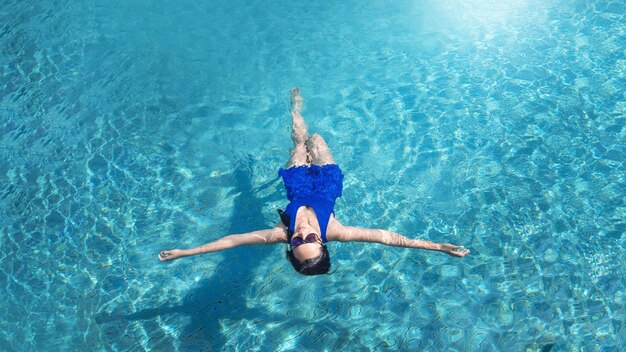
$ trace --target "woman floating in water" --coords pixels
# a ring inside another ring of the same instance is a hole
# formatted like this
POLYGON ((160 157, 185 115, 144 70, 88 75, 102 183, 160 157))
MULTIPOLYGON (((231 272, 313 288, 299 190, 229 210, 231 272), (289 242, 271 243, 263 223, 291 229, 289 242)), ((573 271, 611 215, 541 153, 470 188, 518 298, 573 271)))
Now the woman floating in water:
POLYGON ((336 199, 342 195, 343 174, 336 164, 326 143, 320 135, 314 134, 309 137, 304 119, 301 115, 302 99, 299 89, 295 88, 291 92, 292 138, 294 144, 290 158, 285 168, 278 171, 284 182, 289 202, 284 212, 279 210, 281 220, 274 228, 242 234, 229 235, 195 248, 186 250, 175 249, 163 251, 159 254, 160 261, 168 261, 182 257, 219 251, 243 245, 288 243, 289 247, 286 253, 295 270, 304 275, 315 275, 328 273, 331 265, 326 243, 331 241, 348 242, 352 241, 378 243, 393 246, 441 251, 456 257, 465 257, 470 251, 460 246, 445 243, 441 244, 415 239, 411 239, 387 230, 358 228, 341 224, 334 216, 334 207, 336 199))

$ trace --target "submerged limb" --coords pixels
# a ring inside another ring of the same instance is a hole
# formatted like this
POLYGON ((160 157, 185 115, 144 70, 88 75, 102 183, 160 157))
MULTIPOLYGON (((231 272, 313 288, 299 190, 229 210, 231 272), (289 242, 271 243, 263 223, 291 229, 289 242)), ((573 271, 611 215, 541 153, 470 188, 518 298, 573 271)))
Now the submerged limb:
POLYGON ((439 251, 457 257, 464 257, 470 253, 470 250, 462 246, 446 243, 437 243, 425 240, 416 239, 412 239, 388 230, 380 229, 369 229, 342 225, 337 222, 333 227, 329 234, 336 240, 342 242, 352 242, 350 241, 377 243, 391 246, 439 251))
POLYGON ((299 88, 293 88, 291 91, 291 96, 290 100, 291 106, 290 111, 292 119, 292 140, 295 146, 302 144, 308 139, 308 135, 307 126, 301 114, 302 104, 302 97, 299 88))
POLYGON ((306 141, 306 146, 308 151, 311 158, 311 163, 317 165, 321 166, 329 164, 335 164, 335 162, 330 149, 323 138, 319 134, 315 133, 306 141))
POLYGON ((307 148, 303 143, 298 145, 294 145, 290 153, 290 158, 285 167, 285 169, 295 166, 309 166, 309 156, 307 148))
POLYGON ((227 235, 219 239, 191 249, 173 249, 161 251, 158 255, 158 259, 163 262, 170 261, 178 258, 220 251, 244 245, 272 244, 285 243, 287 240, 287 232, 286 228, 282 222, 278 222, 274 228, 270 229, 260 230, 242 234, 227 235))
POLYGON ((294 166, 309 165, 309 153, 306 147, 305 143, 308 138, 308 132, 306 123, 301 115, 302 103, 302 99, 299 88, 291 88, 290 108, 290 112, 292 119, 292 131, 291 136, 293 143, 293 147, 290 153, 290 160, 286 163, 286 168, 294 166))

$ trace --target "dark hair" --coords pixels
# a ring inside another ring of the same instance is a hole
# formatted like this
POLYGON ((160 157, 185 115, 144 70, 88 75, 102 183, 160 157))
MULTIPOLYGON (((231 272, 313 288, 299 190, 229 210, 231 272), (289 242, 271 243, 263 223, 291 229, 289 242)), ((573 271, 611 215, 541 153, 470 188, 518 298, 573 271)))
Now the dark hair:
POLYGON ((315 258, 311 258, 301 262, 295 257, 291 249, 286 250, 287 257, 293 266, 296 271, 304 275, 308 275, 310 276, 315 275, 326 274, 329 272, 331 265, 329 253, 325 245, 322 245, 321 254, 315 258))

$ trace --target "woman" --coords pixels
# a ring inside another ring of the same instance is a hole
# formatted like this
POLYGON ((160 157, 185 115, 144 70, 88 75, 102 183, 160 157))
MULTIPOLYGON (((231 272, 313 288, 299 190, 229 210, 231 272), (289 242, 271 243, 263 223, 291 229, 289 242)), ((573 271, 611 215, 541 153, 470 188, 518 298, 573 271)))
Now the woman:
POLYGON ((243 245, 288 243, 287 257, 298 272, 305 275, 315 275, 328 273, 331 265, 326 243, 333 241, 348 242, 353 241, 378 243, 393 246, 424 249, 440 251, 458 257, 465 257, 470 251, 459 246, 446 243, 442 244, 408 238, 390 231, 360 228, 342 225, 334 216, 334 206, 336 198, 341 197, 343 176, 340 169, 336 164, 326 143, 320 135, 314 134, 309 138, 306 125, 301 115, 302 98, 298 88, 293 88, 291 93, 292 140, 294 144, 290 158, 285 168, 278 171, 284 182, 288 198, 290 202, 284 211, 279 211, 281 219, 274 228, 242 234, 229 235, 217 240, 192 249, 184 250, 175 249, 163 251, 159 254, 160 261, 168 261, 182 257, 219 251, 243 245))

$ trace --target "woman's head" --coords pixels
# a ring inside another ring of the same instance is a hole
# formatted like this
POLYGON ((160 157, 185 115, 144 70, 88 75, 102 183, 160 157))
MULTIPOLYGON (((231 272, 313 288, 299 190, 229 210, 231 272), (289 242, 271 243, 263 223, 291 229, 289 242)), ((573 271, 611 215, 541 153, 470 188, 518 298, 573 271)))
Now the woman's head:
POLYGON ((293 266, 295 270, 304 275, 315 275, 326 274, 329 272, 331 265, 329 253, 325 245, 314 243, 309 243, 297 247, 288 249, 286 252, 287 257, 293 266), (311 247, 316 245, 316 248, 311 247))
POLYGON ((289 229, 290 219, 283 211, 279 210, 280 217, 287 231, 287 238, 289 247, 286 252, 287 257, 293 266, 295 270, 304 275, 316 275, 328 273, 331 266, 329 252, 318 234, 319 232, 319 225, 315 226, 311 225, 308 221, 297 223, 295 233, 289 229))

